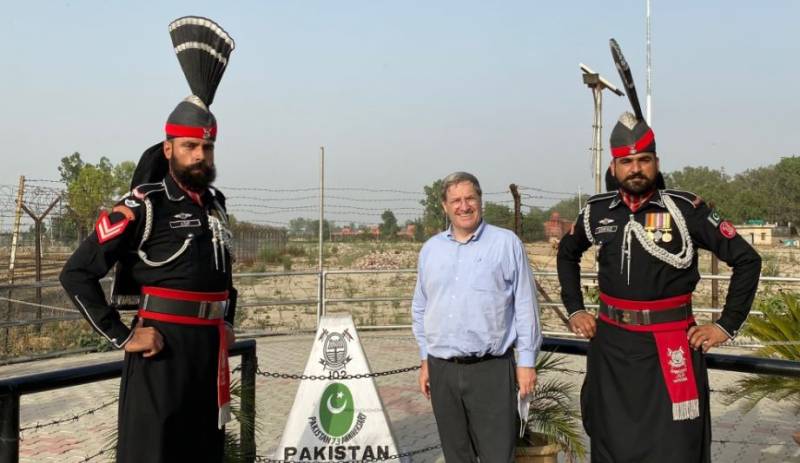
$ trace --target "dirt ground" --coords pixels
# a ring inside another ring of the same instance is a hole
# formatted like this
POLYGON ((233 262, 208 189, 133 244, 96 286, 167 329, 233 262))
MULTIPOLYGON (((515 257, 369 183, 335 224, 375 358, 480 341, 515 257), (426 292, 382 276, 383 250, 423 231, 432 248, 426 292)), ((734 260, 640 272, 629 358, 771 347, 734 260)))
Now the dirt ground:
MULTIPOLYGON (((325 309, 327 313, 350 312, 358 326, 410 325, 410 302, 416 279, 415 269, 421 243, 403 242, 326 243, 325 254, 326 281, 325 294, 325 309)), ((247 265, 238 263, 236 273, 259 272, 258 276, 238 276, 235 281, 240 293, 237 329, 248 332, 283 333, 310 330, 316 326, 319 286, 317 271, 317 250, 313 243, 289 243, 293 251, 290 261, 291 267, 287 272, 285 263, 252 262, 247 265)), ((62 291, 56 286, 43 290, 42 304, 62 310, 43 308, 41 317, 54 319, 41 327, 12 325, 21 320, 30 320, 36 317, 36 292, 32 289, 20 289, 2 294, 6 299, 0 302, 0 315, 6 324, 0 331, 0 359, 75 348, 86 348, 103 344, 102 339, 91 331, 83 320, 66 321, 57 319, 76 315, 62 291), (25 302, 9 302, 8 299, 25 302)), ((548 331, 565 331, 558 311, 563 315, 563 308, 547 305, 560 303, 559 288, 555 273, 557 248, 546 241, 526 244, 528 257, 539 285, 543 328, 548 331)), ((770 247, 758 249, 764 260, 763 276, 800 276, 800 249, 770 247)), ((47 255, 44 280, 54 280, 68 253, 60 249, 47 255)), ((695 292, 695 307, 712 307, 712 283, 703 279, 695 292)), ((761 285, 760 292, 782 289, 800 291, 800 284, 765 283, 761 285)), ((582 271, 589 275, 594 270, 594 254, 587 251, 582 262, 582 271)), ((700 273, 710 273, 711 261, 709 252, 700 251, 700 273)), ((32 261, 31 250, 20 248, 19 262, 32 261)), ((720 296, 717 305, 724 303, 727 282, 718 282, 720 296)), ((30 281, 34 278, 28 266, 16 281, 30 281)), ((585 293, 591 293, 596 283, 588 277, 583 281, 585 293)), ((730 269, 721 262, 720 274, 730 274, 730 269)), ((0 253, 0 262, 9 255, 0 253)), ((700 315, 701 320, 710 316, 700 315)))

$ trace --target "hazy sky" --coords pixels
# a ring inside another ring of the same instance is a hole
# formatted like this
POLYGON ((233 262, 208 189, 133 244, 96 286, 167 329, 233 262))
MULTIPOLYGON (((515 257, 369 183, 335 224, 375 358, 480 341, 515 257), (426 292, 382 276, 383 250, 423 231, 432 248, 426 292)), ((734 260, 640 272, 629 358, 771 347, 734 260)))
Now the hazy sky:
MULTIPOLYGON (((342 188, 377 188, 421 192, 423 186, 457 169, 477 174, 485 191, 499 191, 514 183, 556 191, 593 191, 590 158, 592 103, 590 91, 582 84, 578 63, 584 62, 618 84, 607 41, 615 36, 631 64, 642 100, 645 92, 645 2, 427 1, 191 1, 0 1, 2 12, 0 134, 3 138, 0 184, 16 184, 18 176, 55 179, 60 158, 77 150, 90 163, 105 155, 113 161, 136 160, 145 148, 163 137, 165 117, 189 91, 171 46, 166 24, 179 16, 194 14, 213 18, 236 39, 236 47, 212 108, 221 126, 216 150, 220 186, 280 189, 316 188, 320 145, 326 146, 326 186, 342 188)), ((734 173, 779 161, 780 157, 798 153, 795 125, 800 114, 797 85, 800 3, 794 0, 744 1, 653 1, 653 123, 664 171, 702 164, 734 173)), ((604 94, 604 164, 608 159, 608 135, 620 112, 629 108, 627 99, 604 94)), ((404 207, 389 200, 407 196, 376 193, 366 207, 404 207)), ((297 206, 317 204, 306 192, 287 195, 297 206)), ((379 221, 343 213, 337 220, 379 221)), ((288 211, 272 216, 281 221, 302 214, 288 211)), ((353 191, 349 198, 367 198, 368 193, 353 191)), ((546 204, 548 200, 529 198, 527 204, 546 204)))

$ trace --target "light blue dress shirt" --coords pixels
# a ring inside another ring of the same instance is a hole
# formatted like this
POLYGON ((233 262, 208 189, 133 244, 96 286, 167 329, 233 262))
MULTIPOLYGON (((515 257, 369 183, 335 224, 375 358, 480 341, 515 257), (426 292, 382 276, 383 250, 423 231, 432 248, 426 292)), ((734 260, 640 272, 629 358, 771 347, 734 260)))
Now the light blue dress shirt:
POLYGON ((542 341, 538 306, 533 278, 523 243, 510 231, 481 222, 473 236, 465 243, 456 242, 450 230, 439 233, 425 243, 419 255, 417 280, 412 306, 412 329, 420 348, 420 355, 423 360, 429 355, 439 358, 447 358, 476 355, 501 355, 514 345, 517 349, 519 366, 533 367, 542 341))

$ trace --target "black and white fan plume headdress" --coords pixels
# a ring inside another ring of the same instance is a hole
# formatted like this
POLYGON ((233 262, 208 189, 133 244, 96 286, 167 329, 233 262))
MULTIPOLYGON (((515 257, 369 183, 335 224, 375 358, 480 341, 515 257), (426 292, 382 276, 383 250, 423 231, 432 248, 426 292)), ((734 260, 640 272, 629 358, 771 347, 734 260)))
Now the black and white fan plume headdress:
POLYGON ((205 18, 188 16, 174 20, 169 26, 169 30, 175 51, 193 94, 198 97, 207 107, 212 104, 217 87, 226 69, 230 55, 235 47, 235 43, 228 33, 212 20, 205 18))
MULTIPOLYGON (((225 30, 211 19, 195 16, 187 16, 172 21, 169 25, 169 31, 175 52, 191 90, 192 94, 179 103, 168 117, 165 127, 166 138, 187 137, 215 140, 217 135, 217 121, 209 109, 236 43, 225 30)), ((141 184, 161 181, 169 170, 160 142, 145 150, 132 177, 131 188, 141 184)))
POLYGON ((212 103, 219 84, 228 64, 231 53, 235 47, 235 42, 225 30, 212 20, 195 16, 188 16, 177 19, 170 23, 169 30, 174 49, 191 90, 192 94, 177 106, 167 121, 167 135, 172 137, 181 136, 189 136, 208 139, 216 139, 216 122, 209 109, 212 103))

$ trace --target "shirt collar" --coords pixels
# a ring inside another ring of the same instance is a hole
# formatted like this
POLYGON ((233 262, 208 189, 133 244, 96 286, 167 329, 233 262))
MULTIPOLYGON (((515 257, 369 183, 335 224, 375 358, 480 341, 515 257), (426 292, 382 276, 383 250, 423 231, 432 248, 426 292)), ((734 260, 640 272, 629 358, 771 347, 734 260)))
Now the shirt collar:
MULTIPOLYGON (((485 222, 482 218, 481 221, 476 229, 467 241, 468 242, 473 241, 477 241, 480 237, 485 227, 485 222)), ((452 230, 452 223, 446 231, 447 238, 453 241, 457 241, 453 235, 452 230)))
POLYGON ((168 198, 172 201, 180 201, 187 197, 197 204, 201 205, 207 202, 206 196, 210 194, 208 189, 201 193, 192 192, 183 188, 170 172, 168 173, 164 179, 164 183, 168 198))
MULTIPOLYGON (((645 204, 642 204, 636 211, 640 210, 645 207, 646 204, 654 204, 662 208, 665 208, 662 197, 662 190, 656 189, 654 193, 649 197, 645 204)), ((612 200, 608 208, 613 209, 620 205, 618 204, 624 203, 621 191, 618 190, 616 196, 612 200)))

